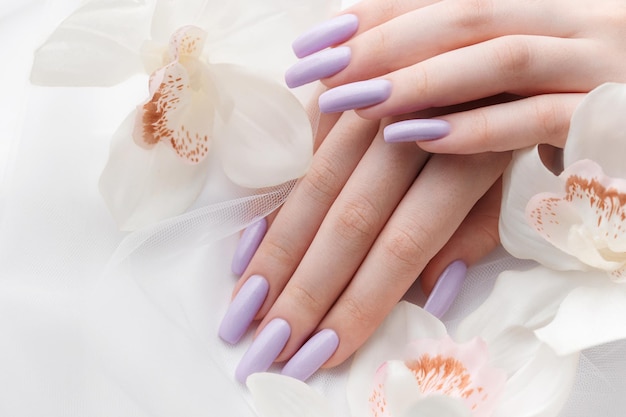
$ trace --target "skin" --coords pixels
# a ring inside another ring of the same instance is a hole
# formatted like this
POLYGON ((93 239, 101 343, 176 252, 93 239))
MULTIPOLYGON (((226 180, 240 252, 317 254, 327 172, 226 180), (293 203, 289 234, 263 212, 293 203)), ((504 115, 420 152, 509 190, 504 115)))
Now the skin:
POLYGON ((508 151, 540 143, 563 147, 572 113, 586 92, 607 81, 626 82, 626 4, 615 0, 534 0, 530 3, 511 0, 364 0, 345 12, 359 16, 359 32, 346 43, 352 50, 352 61, 346 69, 322 82, 329 88, 371 78, 387 78, 394 85, 390 99, 378 105, 339 115, 325 115, 320 119, 313 165, 276 216, 258 250, 235 288, 235 294, 249 276, 260 273, 270 281, 270 292, 256 319, 261 320, 257 333, 274 317, 284 318, 292 325, 292 335, 277 361, 288 360, 318 329, 333 328, 341 338, 339 348, 324 366, 331 367, 342 363, 369 337, 418 276, 427 295, 448 263, 459 258, 471 265, 498 244, 497 220, 500 196, 499 179, 511 156, 508 151), (453 131, 443 139, 420 143, 386 144, 382 139, 382 126, 402 119, 435 117, 449 121, 453 131))

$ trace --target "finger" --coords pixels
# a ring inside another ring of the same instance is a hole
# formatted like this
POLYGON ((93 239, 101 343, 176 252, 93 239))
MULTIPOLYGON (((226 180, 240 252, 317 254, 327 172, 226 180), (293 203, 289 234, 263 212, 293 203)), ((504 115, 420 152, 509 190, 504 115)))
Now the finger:
POLYGON ((262 275, 269 283, 269 290, 264 307, 258 312, 257 317, 263 317, 296 268, 313 238, 328 210, 378 131, 379 122, 364 121, 353 113, 345 113, 333 128, 318 150, 306 175, 299 181, 275 219, 235 288, 233 298, 251 275, 262 275))
POLYGON ((420 276, 420 283, 425 294, 429 296, 439 278, 447 267, 456 260, 461 260, 468 266, 477 262, 499 245, 498 223, 502 190, 502 183, 499 179, 475 205, 449 240, 443 247, 428 263, 420 276))
POLYGON ((597 86, 601 79, 590 60, 596 57, 595 43, 591 41, 520 35, 502 37, 446 53, 392 73, 384 78, 344 85, 330 90, 321 95, 319 102, 322 112, 332 112, 374 104, 357 111, 362 117, 376 119, 392 115, 397 115, 432 107, 441 107, 454 105, 504 93, 526 96, 547 93, 572 92, 586 92, 597 86))
MULTIPOLYGON (((502 0, 457 0, 437 2, 428 6, 407 10, 402 14, 395 14, 393 19, 385 19, 383 23, 364 31, 341 46, 349 47, 351 52, 350 61, 346 68, 324 80, 324 84, 331 87, 351 82, 377 77, 414 64, 440 54, 501 36, 517 34, 565 37, 578 27, 576 16, 556 20, 552 17, 559 2, 554 1, 537 3, 533 8, 522 2, 502 0)), ((388 17, 391 13, 383 12, 383 16, 388 17)), ((371 11, 363 16, 373 15, 371 11)))
POLYGON ((297 269, 257 330, 257 334, 263 331, 264 327, 275 318, 287 319, 291 327, 291 336, 277 362, 291 357, 313 331, 353 276, 385 223, 429 156, 417 147, 405 146, 395 149, 378 137, 374 141, 326 216, 319 230, 297 269))
POLYGON ((328 368, 345 361, 370 336, 413 283, 428 261, 442 248, 476 202, 500 176, 509 159, 509 154, 484 154, 480 155, 433 155, 389 220, 353 279, 321 323, 319 329, 334 329, 339 336, 340 343, 335 353, 326 364, 328 368))
POLYGON ((417 119, 395 123, 386 128, 385 139, 392 142, 397 140, 408 141, 416 140, 420 148, 433 153, 445 153, 466 154, 493 151, 497 152, 518 149, 543 143, 563 148, 567 136, 571 117, 575 109, 583 98, 585 94, 546 94, 446 115, 433 119, 417 119))

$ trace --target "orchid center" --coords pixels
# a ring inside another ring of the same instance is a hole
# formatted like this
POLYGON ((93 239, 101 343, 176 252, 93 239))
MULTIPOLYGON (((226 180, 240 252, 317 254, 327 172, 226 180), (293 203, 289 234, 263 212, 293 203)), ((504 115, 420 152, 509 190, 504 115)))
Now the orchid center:
POLYGON ((374 387, 369 398, 371 417, 396 417, 421 398, 434 395, 442 395, 462 401, 475 417, 491 415, 506 379, 503 372, 488 365, 488 354, 486 344, 477 338, 465 344, 458 344, 447 337, 441 340, 419 340, 409 345, 409 358, 403 361, 388 361, 379 368, 376 374, 374 387))
POLYGON ((197 164, 205 158, 210 148, 214 113, 213 86, 209 73, 207 64, 200 59, 206 38, 206 32, 196 26, 185 26, 176 31, 171 37, 167 51, 163 55, 163 66, 152 73, 149 82, 149 100, 138 106, 133 137, 136 144, 148 150, 159 144, 167 145, 186 163, 197 164))
POLYGON ((539 234, 558 248, 575 257, 590 267, 606 271, 614 281, 622 282, 626 280, 626 181, 605 176, 599 165, 589 160, 577 161, 560 175, 564 179, 565 192, 561 195, 547 193, 537 194, 529 203, 526 211, 529 222, 539 234))

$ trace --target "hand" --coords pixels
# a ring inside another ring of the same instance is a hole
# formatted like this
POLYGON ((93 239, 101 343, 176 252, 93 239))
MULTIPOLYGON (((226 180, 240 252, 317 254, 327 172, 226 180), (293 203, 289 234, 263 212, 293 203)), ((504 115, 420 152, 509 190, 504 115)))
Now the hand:
POLYGON ((626 82, 626 7, 618 0, 546 0, 529 3, 512 0, 364 0, 334 19, 336 26, 325 24, 309 32, 293 44, 300 57, 322 50, 305 58, 288 72, 287 79, 294 85, 320 78, 332 89, 320 98, 320 106, 327 111, 341 111, 356 107, 363 118, 376 119, 432 107, 449 106, 507 92, 522 96, 516 101, 446 115, 434 123, 421 121, 402 125, 402 129, 390 129, 385 138, 391 141, 416 140, 426 151, 442 153, 470 153, 516 149, 540 142, 563 146, 572 113, 585 93, 607 81, 626 82))
MULTIPOLYGON (((456 259, 470 265, 497 245, 497 222, 499 203, 499 187, 495 185, 509 160, 509 154, 451 155, 429 155, 412 144, 388 144, 382 141, 381 123, 364 120, 348 111, 328 130, 332 123, 323 123, 319 137, 325 137, 316 153, 309 173, 300 181, 275 219, 237 285, 231 309, 223 322, 220 334, 227 341, 236 342, 253 319, 262 319, 251 347, 238 368, 237 377, 243 381, 250 373, 267 369, 273 361, 291 360, 285 367, 285 373, 305 379, 321 365, 334 366, 344 361, 366 340, 426 267, 421 283, 428 294, 442 271, 456 259)), ((446 303, 447 290, 438 294, 446 303)), ((430 304, 435 311, 441 307, 430 304)))

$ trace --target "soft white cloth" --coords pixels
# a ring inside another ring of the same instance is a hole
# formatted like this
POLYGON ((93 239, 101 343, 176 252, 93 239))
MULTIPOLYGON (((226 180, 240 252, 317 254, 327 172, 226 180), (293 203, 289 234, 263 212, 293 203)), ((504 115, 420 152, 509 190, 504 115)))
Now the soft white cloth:
MULTIPOLYGON (((228 346, 217 338, 217 328, 228 303, 235 278, 228 269, 236 238, 237 224, 213 225, 211 214, 189 227, 185 224, 173 224, 163 233, 143 240, 135 235, 129 239, 117 230, 98 193, 97 180, 107 157, 110 136, 126 114, 145 97, 145 80, 133 79, 113 89, 36 88, 26 83, 32 52, 62 17, 70 13, 79 0, 4 0, 0 5, 0 50, 6 63, 0 67, 4 86, 0 101, 0 287, 0 416, 94 417, 99 416, 255 416, 248 394, 231 376, 252 335, 237 346, 228 346)), ((623 416, 626 409, 626 360, 626 343, 620 342, 585 352, 577 385, 563 416, 623 416)), ((529 263, 516 260, 499 250, 471 270, 459 299, 445 319, 450 327, 480 302, 501 270, 528 267, 529 263)), ((309 381, 342 409, 345 405, 343 389, 347 364, 334 370, 320 372, 309 381)), ((417 290, 408 297, 420 301, 417 290)), ((221 214, 230 213, 227 205, 221 214)))

